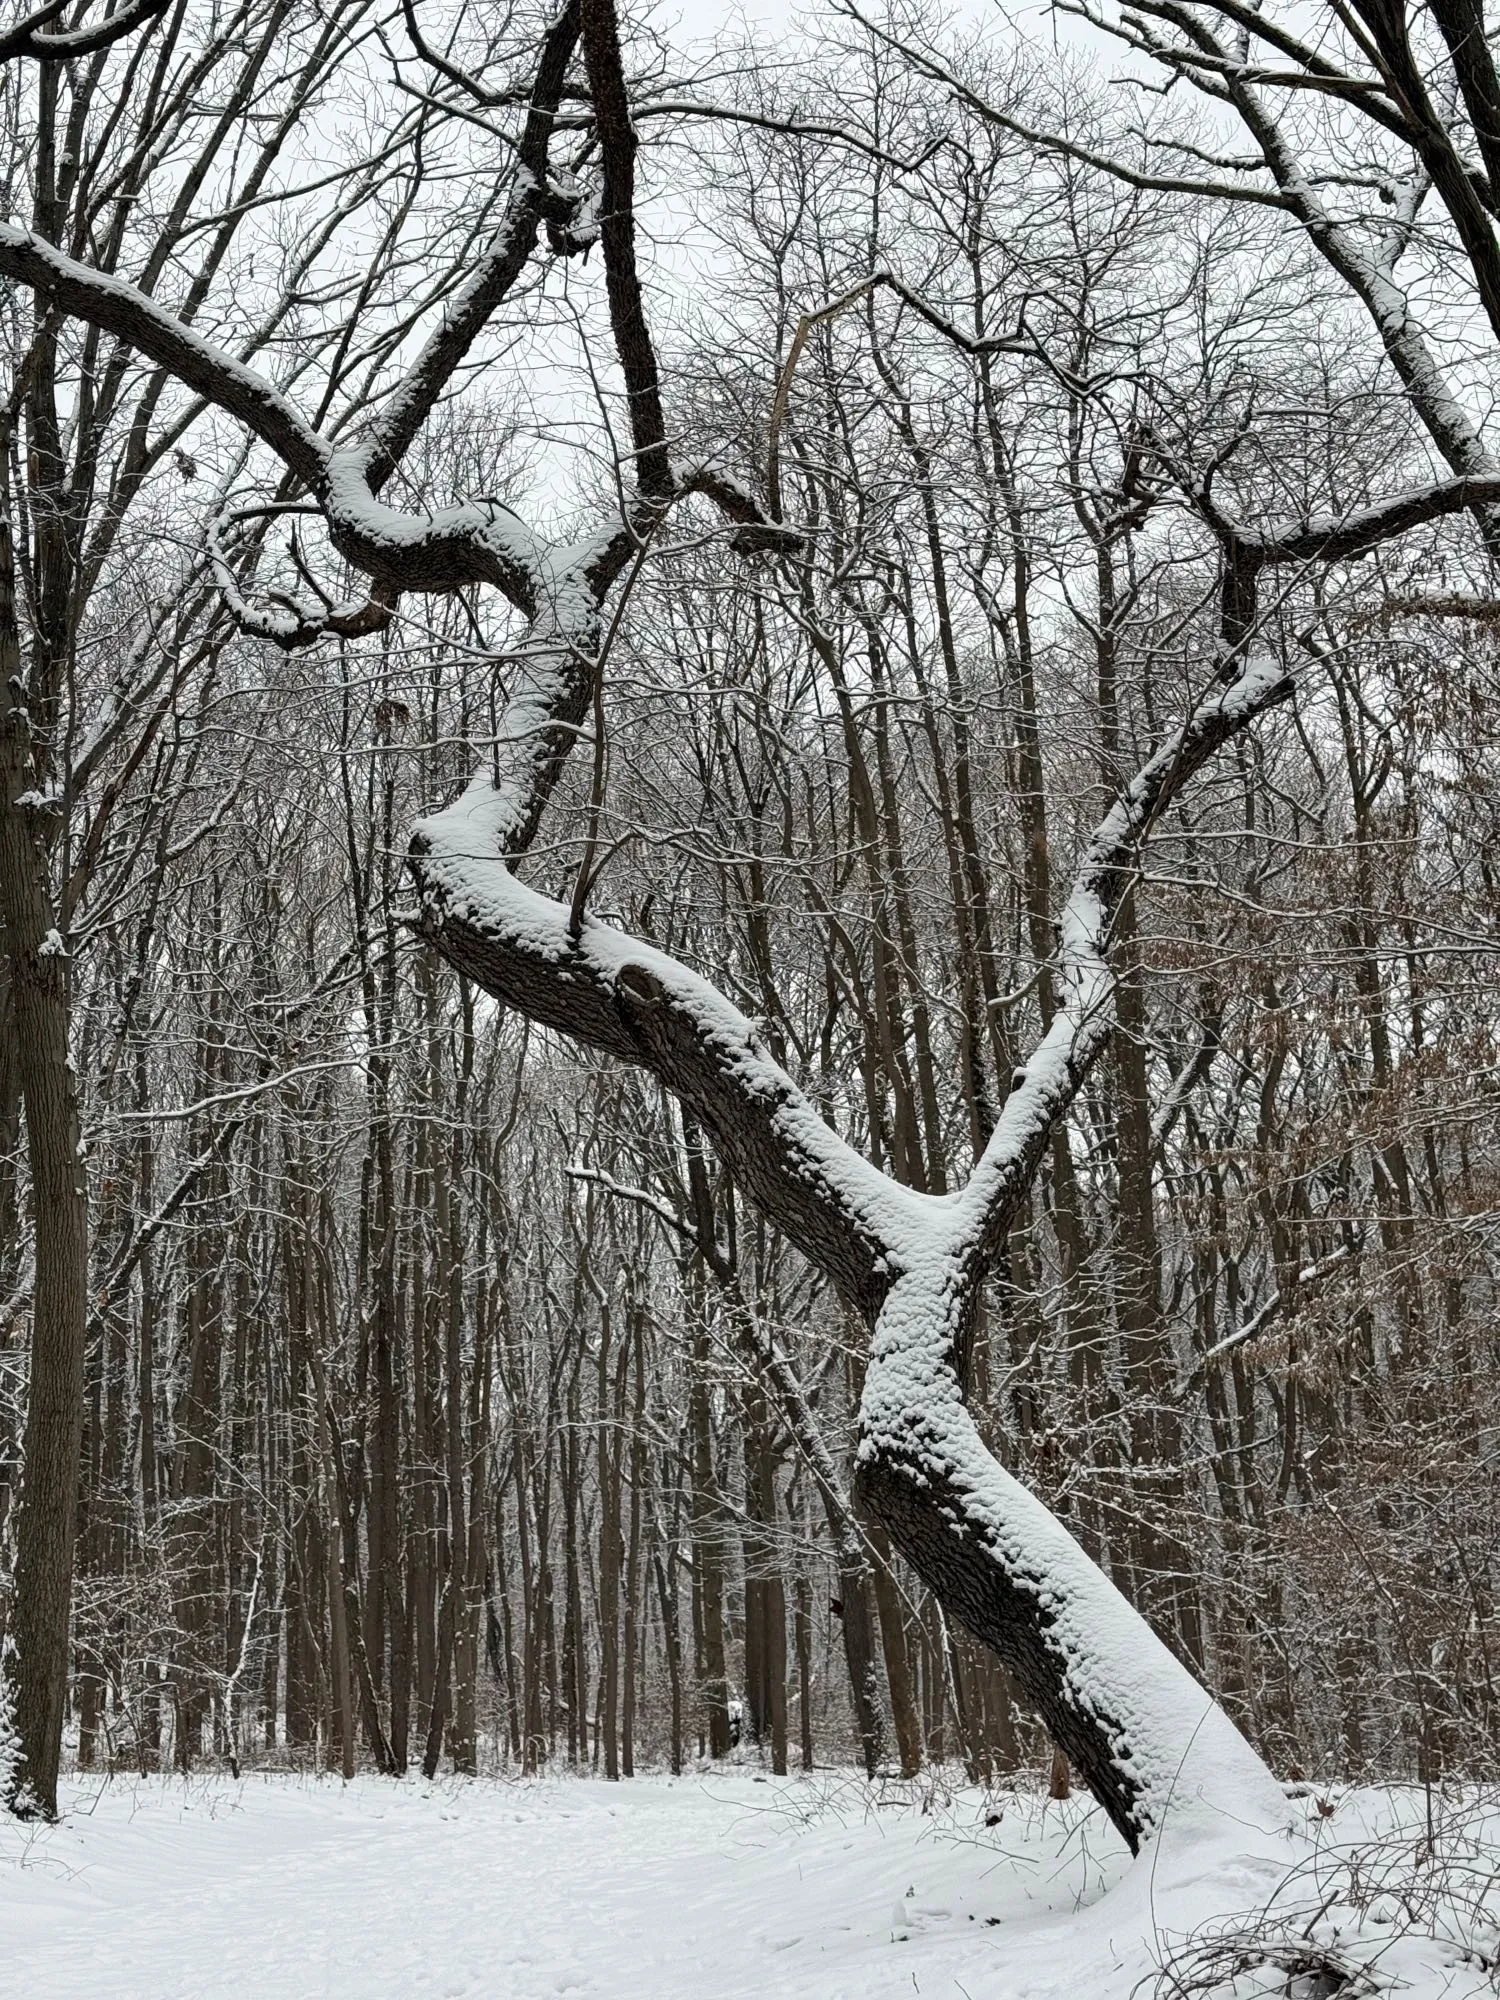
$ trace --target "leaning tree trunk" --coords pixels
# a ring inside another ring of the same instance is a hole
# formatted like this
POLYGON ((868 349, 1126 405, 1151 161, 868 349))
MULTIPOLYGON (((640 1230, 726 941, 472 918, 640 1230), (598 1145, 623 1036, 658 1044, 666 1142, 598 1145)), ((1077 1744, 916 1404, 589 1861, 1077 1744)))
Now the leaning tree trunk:
POLYGON ((967 1300, 960 1259, 936 1246, 899 1280, 873 1321, 871 1362, 861 1408, 856 1493, 952 1618, 993 1649, 1133 1850, 1168 1824, 1224 1812, 1272 1826, 1282 1817, 1280 1796, 1262 1763, 1225 1712, 1152 1631, 1055 1516, 996 1463, 965 1406, 960 1365, 967 1300))
POLYGON ((991 1139, 962 1194, 932 1197, 894 1183, 835 1136, 737 1008, 682 964, 520 883, 510 860, 529 838, 562 750, 558 737, 583 711, 576 662, 594 649, 574 634, 536 631, 522 659, 494 772, 417 830, 411 851, 429 937, 454 965, 490 993, 571 1037, 646 1068, 692 1109, 746 1194, 829 1278, 871 1329, 871 1354, 861 1407, 856 1492, 948 1612, 1000 1655, 1022 1698, 1039 1712, 1133 1850, 1169 1823, 1279 1824, 1284 1805, 1269 1772, 1238 1730, 1053 1516, 995 1462, 964 1405, 966 1356, 979 1293, 1077 1090, 1109 1041, 1114 987, 1106 959, 1110 923, 1151 822, 1194 771, 1291 687, 1283 668, 1265 655, 1237 665, 1235 646, 1212 691, 1127 786, 1088 847, 1061 921, 1063 991, 1053 1022, 1014 1083, 991 1139))

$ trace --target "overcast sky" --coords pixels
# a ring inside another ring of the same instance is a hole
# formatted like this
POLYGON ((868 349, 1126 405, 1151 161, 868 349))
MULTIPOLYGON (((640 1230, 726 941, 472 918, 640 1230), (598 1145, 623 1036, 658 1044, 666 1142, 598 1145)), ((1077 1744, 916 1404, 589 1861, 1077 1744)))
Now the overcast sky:
MULTIPOLYGON (((818 6, 817 0, 668 0, 661 12, 666 20, 675 16, 680 24, 680 34, 683 40, 707 40, 727 27, 731 30, 742 20, 764 30, 784 27, 795 18, 813 19, 821 12, 831 12, 830 8, 818 6)), ((942 12, 949 18, 978 20, 999 15, 994 0, 942 0, 942 12)), ((1045 5, 1036 5, 1034 0, 1024 0, 1012 10, 1019 18, 1034 14, 1039 17, 1047 11, 1045 5)), ((886 10, 880 0, 874 0, 873 12, 877 17, 886 10)))

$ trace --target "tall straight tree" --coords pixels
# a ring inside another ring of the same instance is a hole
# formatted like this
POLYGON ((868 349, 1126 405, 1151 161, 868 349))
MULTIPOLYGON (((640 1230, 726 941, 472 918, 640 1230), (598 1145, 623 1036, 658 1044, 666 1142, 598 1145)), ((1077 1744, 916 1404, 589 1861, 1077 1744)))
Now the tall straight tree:
MULTIPOLYGON (((0 644, 5 660, 0 706, 0 909, 36 1228, 24 1482, 18 1519, 14 1611, 4 1670, 12 1686, 21 1754, 11 1780, 16 1807, 53 1814, 64 1708, 88 1307, 88 1236, 79 1081, 70 1059, 75 950, 87 895, 107 848, 122 788, 105 780, 115 758, 134 768, 148 755, 185 683, 219 653, 233 630, 171 550, 131 541, 131 521, 155 479, 196 480, 196 463, 180 444, 191 416, 163 369, 137 370, 127 349, 44 309, 15 334, 0 467, 0 644), (94 607, 124 580, 162 601, 127 635, 118 671, 98 677, 94 607)), ((30 190, 29 238, 42 246, 88 245, 100 277, 129 268, 141 297, 178 285, 174 314, 184 329, 211 319, 246 221, 283 200, 275 175, 297 129, 342 59, 362 7, 348 5, 313 23, 289 0, 241 0, 221 34, 148 0, 96 23, 59 29, 55 9, 28 18, 0 42, 9 60, 13 188, 30 190), (253 110, 262 121, 247 150, 239 128, 253 110)), ((296 271, 241 347, 252 353, 285 326, 297 284, 296 271)), ((330 217, 298 247, 304 275, 336 226, 330 217)))

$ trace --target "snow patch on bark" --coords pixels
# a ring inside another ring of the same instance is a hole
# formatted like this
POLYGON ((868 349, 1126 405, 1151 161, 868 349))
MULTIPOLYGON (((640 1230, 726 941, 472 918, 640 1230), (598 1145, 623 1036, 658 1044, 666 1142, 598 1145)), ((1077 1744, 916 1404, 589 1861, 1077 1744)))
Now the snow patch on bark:
POLYGON ((0 1648, 0 1808, 8 1807, 23 1813, 26 1809, 26 1800, 17 1794, 17 1778, 21 1761, 21 1746, 14 1718, 13 1684, 16 1655, 13 1638, 7 1636, 0 1648))
POLYGON ((908 1252, 909 1271, 891 1292, 876 1322, 860 1415, 860 1460, 898 1459, 946 1496, 953 1532, 985 1547, 1010 1581, 1033 1598, 1042 1614, 1043 1642, 1056 1660, 1070 1705, 1109 1722, 1112 1761, 1129 1788, 1142 1841, 1164 1841, 1190 1859, 1206 1837, 1225 1834, 1258 1845, 1281 1834, 1291 1822, 1287 1803, 1266 1767, 1217 1701, 1202 1688, 1047 1507, 1001 1467, 984 1443, 964 1402, 953 1361, 958 1270, 953 1251, 934 1240, 925 1259, 908 1252))

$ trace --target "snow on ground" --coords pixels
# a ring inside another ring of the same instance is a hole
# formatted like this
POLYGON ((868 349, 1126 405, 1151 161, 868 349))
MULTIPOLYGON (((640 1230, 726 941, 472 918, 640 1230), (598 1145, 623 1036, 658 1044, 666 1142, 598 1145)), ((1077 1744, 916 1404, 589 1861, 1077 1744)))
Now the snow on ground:
MULTIPOLYGON (((0 1822, 0 1989, 64 2000, 427 2000, 548 2000, 564 1994, 634 2000, 1082 2000, 1150 1996, 1164 1949, 1217 1912, 1261 1908, 1286 1874, 1286 1860, 1254 1861, 1208 1843, 1195 1865, 1135 1866, 1092 1806, 923 1785, 871 1787, 843 1773, 777 1780, 723 1768, 678 1779, 401 1782, 277 1776, 72 1782, 59 1827, 0 1822)), ((1383 1959, 1412 2000, 1454 2000, 1495 1990, 1481 1966, 1410 1938, 1376 1905, 1362 1936, 1391 1939, 1383 1959)), ((1350 1798, 1321 1828, 1327 1867, 1341 1845, 1366 1843, 1392 1805, 1371 1793, 1350 1798)), ((1213 1992, 1239 1997, 1287 1992, 1286 1976, 1215 1965, 1213 1992)), ((1476 1867, 1494 1873, 1500 1855, 1481 1834, 1476 1867)))

